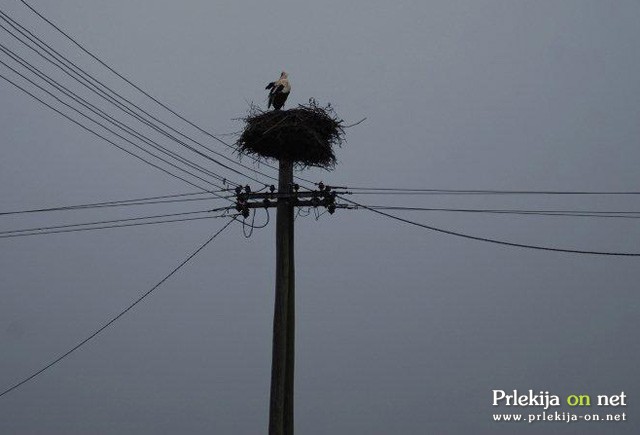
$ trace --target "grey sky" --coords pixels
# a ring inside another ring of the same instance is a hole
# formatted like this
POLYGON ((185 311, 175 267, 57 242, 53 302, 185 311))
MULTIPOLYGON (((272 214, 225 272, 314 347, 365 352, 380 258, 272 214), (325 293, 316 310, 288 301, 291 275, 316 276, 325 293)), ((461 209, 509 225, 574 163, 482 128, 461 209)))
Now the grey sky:
MULTIPOLYGON (((459 189, 639 190, 640 126, 640 4, 636 1, 268 1, 33 1, 32 5, 129 78, 200 125, 220 135, 237 131, 250 101, 266 106, 264 86, 286 69, 293 88, 287 108, 314 97, 321 103, 331 102, 346 122, 369 119, 349 132, 335 172, 308 171, 302 176, 338 185, 459 189)), ((606 425, 606 433, 638 433, 639 260, 538 252, 465 240, 411 227, 362 211, 339 211, 334 215, 296 220, 297 321, 296 428, 302 434, 534 433, 603 433, 603 423, 498 424, 491 421, 491 389, 546 390, 558 395, 627 393, 629 422, 606 425)), ((0 432, 10 434, 128 433, 262 434, 267 426, 274 277, 274 225, 256 232, 247 240, 235 224, 154 294, 92 343, 34 381, 0 399, 0 432)), ((0 240, 0 389, 4 389, 69 348, 156 283, 224 223, 206 221, 0 240)), ((2 81, 0 126, 3 154, 0 164, 1 211, 189 192, 194 190, 97 139, 2 81)), ((417 213, 403 215, 438 227, 521 243, 592 250, 640 252, 640 232, 636 220, 417 213)), ((354 199, 371 204, 440 207, 550 208, 640 210, 639 197, 392 197, 360 196, 354 199)), ((220 151, 226 150, 161 110, 81 53, 16 1, 5 0, 2 9, 123 94, 220 151)), ((128 210, 103 210, 0 218, 0 230, 199 209, 210 205, 184 205, 128 210)), ((1 42, 36 62, 38 58, 2 32, 1 42)), ((63 78, 54 68, 38 61, 47 72, 63 78)))

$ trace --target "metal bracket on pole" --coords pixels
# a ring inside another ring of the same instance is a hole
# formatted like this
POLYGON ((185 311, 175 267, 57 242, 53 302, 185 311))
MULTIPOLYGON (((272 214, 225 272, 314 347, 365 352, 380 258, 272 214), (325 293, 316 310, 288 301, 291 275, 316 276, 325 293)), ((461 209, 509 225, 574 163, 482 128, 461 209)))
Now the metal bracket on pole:
POLYGON ((302 191, 296 189, 297 185, 293 185, 289 192, 284 193, 276 191, 274 186, 270 186, 270 192, 261 192, 253 193, 249 186, 236 188, 236 210, 242 214, 246 219, 250 213, 250 209, 261 208, 276 208, 278 199, 291 199, 294 207, 325 207, 329 213, 333 214, 337 208, 343 208, 335 204, 337 195, 345 192, 339 192, 331 190, 331 187, 320 184, 320 190, 302 191))

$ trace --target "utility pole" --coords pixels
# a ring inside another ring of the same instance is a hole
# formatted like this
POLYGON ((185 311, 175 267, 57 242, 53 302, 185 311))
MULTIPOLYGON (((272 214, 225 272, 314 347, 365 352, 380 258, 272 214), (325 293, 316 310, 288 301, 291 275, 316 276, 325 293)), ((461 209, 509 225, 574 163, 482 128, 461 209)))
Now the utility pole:
POLYGON ((262 111, 253 105, 244 121, 246 125, 236 144, 239 153, 257 157, 256 162, 262 160, 277 160, 279 164, 278 191, 275 186, 267 186, 269 191, 252 192, 249 186, 236 187, 236 209, 246 219, 250 214, 250 208, 266 208, 277 207, 276 238, 276 274, 273 328, 269 426, 269 435, 294 435, 294 376, 295 354, 295 286, 294 257, 294 210, 298 207, 308 207, 310 213, 312 208, 319 219, 317 208, 324 207, 332 215, 337 208, 347 208, 346 205, 336 205, 337 194, 347 192, 336 192, 322 183, 317 183, 317 190, 301 189, 294 181, 294 166, 333 169, 337 163, 333 147, 343 144, 346 127, 330 105, 323 107, 311 98, 309 104, 286 110, 262 111))
MULTIPOLYGON (((276 279, 273 330, 271 385, 270 408, 269 435, 293 435, 293 406, 295 315, 295 306, 294 293, 295 289, 294 262, 294 214, 293 197, 285 196, 277 199, 276 248, 276 279)), ((286 160, 281 160, 279 164, 279 178, 278 192, 289 196, 293 191, 293 162, 286 160)))
POLYGON ((294 376, 295 354, 295 281, 294 258, 294 208, 299 207, 325 207, 331 215, 336 209, 345 207, 335 203, 337 193, 321 183, 318 190, 301 192, 298 185, 293 180, 293 161, 280 159, 278 186, 277 192, 274 186, 270 186, 270 192, 262 193, 252 193, 249 186, 236 188, 236 208, 244 217, 248 217, 252 208, 277 208, 276 237, 276 273, 272 352, 271 389, 270 394, 269 435, 294 435, 294 376))

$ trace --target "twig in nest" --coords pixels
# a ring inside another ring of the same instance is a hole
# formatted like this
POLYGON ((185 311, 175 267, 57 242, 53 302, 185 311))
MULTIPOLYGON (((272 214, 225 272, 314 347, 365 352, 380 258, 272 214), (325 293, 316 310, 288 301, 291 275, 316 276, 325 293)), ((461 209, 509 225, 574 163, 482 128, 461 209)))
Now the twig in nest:
POLYGON ((358 125, 363 122, 368 118, 366 117, 355 123, 341 127, 344 129, 350 128, 358 125))

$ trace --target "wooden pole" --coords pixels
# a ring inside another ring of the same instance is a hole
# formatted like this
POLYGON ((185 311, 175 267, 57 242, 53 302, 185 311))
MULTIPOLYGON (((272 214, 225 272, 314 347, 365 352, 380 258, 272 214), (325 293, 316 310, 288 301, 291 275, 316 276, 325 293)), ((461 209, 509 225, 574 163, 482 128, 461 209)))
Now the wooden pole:
MULTIPOLYGON (((269 430, 269 435, 293 435, 294 339, 295 332, 294 295, 295 284, 294 267, 294 208, 292 198, 278 198, 277 207, 276 238, 276 278, 273 332, 269 430)), ((293 162, 282 160, 279 166, 279 182, 278 193, 293 193, 293 162)))
MULTIPOLYGON (((294 378, 295 356, 295 266, 294 235, 294 205, 293 200, 290 200, 289 207, 289 250, 290 254, 289 269, 289 285, 287 301, 287 337, 286 360, 285 394, 284 435, 294 435, 294 378)), ((291 181, 290 186, 293 186, 293 165, 292 163, 289 170, 291 181)))

